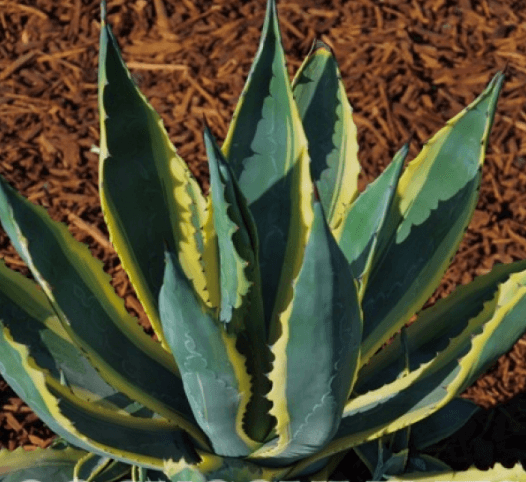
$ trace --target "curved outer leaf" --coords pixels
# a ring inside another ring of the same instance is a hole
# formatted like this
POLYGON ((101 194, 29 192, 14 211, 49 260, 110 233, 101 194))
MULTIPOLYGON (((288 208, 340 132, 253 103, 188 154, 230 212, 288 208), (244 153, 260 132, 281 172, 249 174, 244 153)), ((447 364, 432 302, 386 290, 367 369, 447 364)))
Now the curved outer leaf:
POLYGON ((420 451, 444 439, 449 437, 462 428, 480 408, 475 403, 463 398, 456 397, 443 407, 429 417, 422 420, 411 426, 411 435, 414 446, 420 451))
MULTIPOLYGON (((14 341, 8 330, 4 329, 0 333, 0 350, 2 357, 0 368, 2 375, 20 397, 26 401, 40 418, 55 432, 74 445, 88 451, 113 458, 131 464, 141 464, 153 468, 162 468, 163 462, 162 457, 192 456, 192 445, 189 439, 178 426, 163 419, 147 419, 132 416, 123 411, 119 413, 115 411, 92 404, 77 397, 47 370, 37 364, 28 351, 27 347, 14 341)), ((93 398, 98 399, 97 394, 91 394, 93 398)))
POLYGON ((99 103, 101 138, 100 163, 100 193, 103 212, 113 244, 158 337, 166 347, 159 321, 158 300, 164 269, 163 239, 178 253, 184 269, 204 303, 212 307, 218 306, 217 250, 212 233, 201 233, 206 219, 206 200, 186 164, 178 155, 168 136, 161 119, 133 82, 123 61, 116 41, 106 20, 106 9, 103 1, 100 41, 99 76, 99 103))
POLYGON ((274 355, 273 368, 268 377, 274 385, 267 398, 274 403, 269 413, 276 417, 278 440, 269 442, 248 458, 266 458, 265 462, 280 465, 290 464, 307 455, 314 453, 331 440, 338 427, 343 408, 356 377, 358 366, 362 322, 356 286, 344 257, 334 239, 325 219, 320 201, 314 205, 314 220, 304 255, 303 264, 293 287, 294 295, 290 306, 280 315, 281 334, 271 348, 274 355))
POLYGON ((130 474, 131 465, 92 453, 87 453, 77 464, 75 467, 74 474, 75 480, 90 482, 114 482, 122 480, 123 477, 130 474))
POLYGON ((409 146, 407 143, 395 156, 391 163, 375 181, 368 185, 366 189, 352 205, 342 225, 339 245, 346 257, 355 278, 360 281, 360 290, 362 294, 367 283, 367 279, 378 243, 378 235, 384 225, 390 221, 394 207, 393 202, 397 185, 402 171, 403 164, 408 152, 409 146))
MULTIPOLYGON (((409 370, 413 371, 432 360, 436 354, 444 350, 452 339, 460 335, 468 326, 469 320, 477 316, 483 309, 484 303, 488 302, 498 295, 501 284, 509 280, 511 275, 518 274, 526 270, 526 260, 513 263, 497 265, 486 275, 477 277, 474 281, 466 285, 459 286, 447 297, 438 301, 434 306, 421 312, 416 322, 410 325, 406 330, 409 366, 409 370)), ((378 389, 385 385, 394 381, 399 377, 405 362, 401 354, 401 337, 395 336, 390 345, 386 346, 372 358, 369 364, 360 370, 354 389, 354 395, 361 394, 378 389)))
POLYGON ((20 447, 13 451, 3 450, 0 451, 0 482, 23 482, 32 480, 39 481, 68 482, 72 482, 74 468, 77 463, 87 452, 75 449, 69 447, 65 449, 54 449, 50 448, 27 451, 20 447))
MULTIPOLYGON (((114 411, 122 409, 136 416, 151 418, 153 414, 106 383, 72 342, 60 323, 43 292, 37 289, 37 285, 20 274, 7 268, 0 260, 0 324, 5 333, 0 344, 0 359, 3 363, 2 372, 6 378, 17 380, 24 371, 24 366, 10 361, 14 359, 8 353, 17 345, 11 345, 7 351, 4 343, 9 343, 10 339, 17 344, 25 345, 29 356, 35 360, 35 365, 48 371, 52 377, 65 383, 74 394, 93 405, 108 408, 114 411)), ((100 482, 107 482, 118 479, 130 471, 130 466, 107 458, 83 452, 98 464, 102 464, 95 479, 90 479, 91 469, 84 467, 80 470, 79 463, 74 469, 79 479, 100 482)), ((45 413, 42 418, 46 419, 47 410, 42 404, 33 405, 33 397, 27 402, 39 414, 45 413)), ((74 443, 78 443, 78 438, 67 436, 74 443)))
POLYGON ((516 340, 526 329, 526 319, 522 315, 526 307, 526 270, 510 275, 508 280, 499 285, 493 297, 484 303, 484 299, 480 300, 468 309, 462 309, 457 300, 467 301, 458 296, 454 304, 446 304, 449 298, 440 301, 433 307, 423 313, 420 321, 407 328, 409 345, 411 341, 411 327, 424 325, 428 331, 440 321, 455 318, 456 324, 464 327, 459 334, 453 321, 442 341, 448 340, 449 344, 434 357, 427 346, 422 345, 426 355, 412 352, 409 358, 411 364, 418 363, 408 375, 350 400, 346 405, 342 421, 333 441, 317 454, 306 459, 297 466, 292 474, 317 460, 413 424, 434 413, 459 394, 487 369, 499 356, 508 351, 516 340), (463 317, 467 311, 476 313, 467 319, 463 317), (459 318, 456 311, 461 313, 459 318))
POLYGON ((348 101, 337 63, 329 46, 317 39, 292 82, 293 93, 309 145, 310 165, 311 177, 316 183, 322 205, 332 232, 336 239, 340 238, 343 221, 347 215, 350 206, 358 194, 357 180, 361 169, 358 159, 357 129, 352 118, 352 108, 348 101))
POLYGON ((243 418, 251 393, 251 382, 245 366, 245 359, 236 348, 237 337, 229 333, 209 312, 203 310, 174 254, 167 252, 164 281, 160 294, 160 314, 167 341, 179 365, 186 394, 198 424, 209 437, 215 453, 230 456, 246 456, 260 445, 246 434, 243 427, 243 418))
POLYGON ((0 333, 0 351, 1 355, 0 368, 1 375, 13 389, 32 409, 49 428, 76 446, 88 451, 92 450, 92 446, 73 433, 68 424, 58 415, 57 400, 49 394, 45 384, 45 377, 41 369, 32 360, 26 347, 15 342, 10 335, 8 330, 4 328, 0 333))
POLYGON ((208 154, 210 170, 210 189, 213 202, 214 231, 218 234, 221 288, 221 313, 225 312, 226 318, 220 321, 228 321, 227 332, 239 336, 238 346, 241 354, 245 356, 248 370, 253 377, 252 386, 253 392, 251 402, 247 405, 246 422, 247 433, 253 440, 262 441, 269 431, 273 421, 268 414, 270 402, 263 395, 270 390, 270 383, 266 375, 270 369, 270 351, 267 345, 267 336, 264 316, 259 265, 257 256, 258 246, 257 228, 240 189, 230 167, 226 162, 209 129, 205 125, 205 142, 208 154), (241 294, 237 289, 238 284, 241 288, 241 294), (235 320, 228 320, 232 315, 235 320), (239 299, 244 294, 244 300, 239 299), (236 308, 232 314, 232 308, 236 308))
MULTIPOLYGON (((410 426, 410 432, 411 446, 414 447, 419 458, 424 455, 417 452, 450 436, 462 428, 469 420, 480 408, 474 403, 468 400, 456 397, 445 406, 428 417, 410 426)), ((373 474, 378 463, 378 439, 356 446, 354 450, 372 473, 373 474)), ((437 470, 436 464, 428 464, 426 469, 422 468, 419 470, 428 472, 437 470)), ((374 476, 375 481, 381 477, 374 476)), ((410 455, 407 462, 409 465, 409 459, 414 455, 410 455)), ((400 432, 396 432, 393 436, 400 432)))
POLYGON ((395 481, 409 481, 432 482, 451 481, 460 482, 464 481, 469 482, 475 481, 494 482, 511 481, 526 482, 526 473, 519 462, 512 468, 508 469, 498 463, 492 468, 488 470, 480 470, 475 467, 471 467, 467 470, 462 472, 456 472, 452 471, 446 472, 436 472, 423 474, 418 472, 414 472, 392 477, 388 480, 395 481))
MULTIPOLYGON (((17 343, 27 346, 30 355, 38 365, 50 371, 51 375, 58 380, 63 379, 65 384, 80 398, 84 398, 89 393, 90 402, 115 409, 123 409, 136 416, 151 417, 153 413, 127 397, 108 384, 91 365, 67 334, 44 294, 33 281, 10 269, 0 259, 0 325, 3 330, 8 330, 9 335, 17 343)), ((11 369, 13 378, 18 370, 15 365, 11 369)))
POLYGON ((118 390, 152 410, 175 422, 203 442, 204 436, 197 428, 188 401, 185 396, 181 379, 177 376, 172 356, 166 352, 143 331, 125 309, 123 300, 117 296, 109 282, 110 277, 103 271, 101 262, 92 257, 87 246, 75 240, 64 225, 53 221, 42 207, 34 205, 17 193, 0 176, 0 218, 3 226, 21 257, 28 265, 59 318, 63 328, 105 380, 118 390))
POLYGON ((125 413, 119 413, 95 406, 76 397, 65 387, 52 378, 46 378, 46 391, 57 400, 57 405, 60 413, 58 418, 71 422, 72 432, 93 446, 95 451, 127 463, 154 469, 162 469, 165 460, 184 458, 193 464, 199 460, 190 439, 185 432, 175 424, 169 423, 162 419, 147 419, 134 417, 125 413))
POLYGON ((293 98, 279 31, 275 0, 268 0, 265 20, 260 45, 236 110, 222 149, 237 179, 242 192, 246 199, 257 226, 259 241, 259 257, 266 324, 270 327, 270 320, 289 303, 283 300, 290 296, 290 284, 300 267, 308 228, 312 219, 311 203, 312 187, 309 172, 308 146, 298 110, 293 98), (288 289, 278 289, 280 283, 288 289))
POLYGON ((448 122, 446 126, 430 139, 416 159, 409 164, 399 182, 395 201, 398 207, 398 213, 378 235, 378 248, 375 254, 363 300, 364 322, 362 367, 376 351, 420 309, 435 289, 456 251, 476 206, 486 145, 492 123, 498 97, 503 81, 503 73, 498 73, 485 90, 473 103, 448 122))

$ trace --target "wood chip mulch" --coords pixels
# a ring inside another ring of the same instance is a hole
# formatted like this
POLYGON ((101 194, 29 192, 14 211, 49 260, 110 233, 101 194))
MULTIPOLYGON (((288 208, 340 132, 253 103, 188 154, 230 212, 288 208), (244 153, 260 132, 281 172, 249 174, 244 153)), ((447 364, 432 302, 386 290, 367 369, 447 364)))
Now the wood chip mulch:
MULTIPOLYGON (((447 121, 475 98, 498 70, 506 69, 506 80, 491 135, 478 206, 460 249, 429 305, 475 277, 488 272, 495 263, 526 259, 526 8, 512 0, 383 0, 285 0, 277 2, 290 75, 294 75, 317 36, 330 45, 336 54, 358 127, 361 164, 360 189, 379 175, 403 143, 414 133, 409 158, 414 158, 425 141, 447 121)), ((113 286, 147 331, 149 323, 109 242, 98 199, 98 156, 89 150, 98 143, 97 76, 99 9, 98 0, 0 0, 0 173, 27 198, 46 207, 53 219, 67 223, 75 238, 86 243, 113 277, 113 286)), ((208 173, 202 138, 204 113, 218 139, 224 139, 228 125, 257 48, 266 1, 156 0, 108 1, 109 18, 136 82, 162 117, 172 140, 206 192, 208 190, 208 173)), ((486 409, 510 400, 526 388, 526 337, 524 337, 463 395, 486 409)), ((51 434, 4 382, 0 381, 0 447, 13 448, 18 445, 33 448, 49 445, 51 434)), ((30 275, 2 231, 0 235, 1 255, 11 268, 30 275)))

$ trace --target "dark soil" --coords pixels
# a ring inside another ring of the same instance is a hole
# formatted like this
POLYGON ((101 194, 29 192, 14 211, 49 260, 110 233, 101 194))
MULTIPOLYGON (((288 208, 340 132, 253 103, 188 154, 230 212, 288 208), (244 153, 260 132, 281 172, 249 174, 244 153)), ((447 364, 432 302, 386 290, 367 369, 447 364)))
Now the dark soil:
MULTIPOLYGON (((508 262, 526 258, 526 53, 526 10, 523 2, 508 0, 383 0, 285 0, 278 2, 284 44, 291 76, 300 65, 316 36, 330 45, 337 56, 358 127, 362 170, 360 189, 379 175, 403 143, 414 133, 410 159, 416 155, 425 140, 480 93, 496 72, 506 67, 507 79, 500 100, 490 141, 478 206, 456 258, 428 305, 451 292, 455 287, 489 271, 495 262, 508 262)), ((89 150, 99 139, 96 93, 99 16, 99 0, 0 0, 0 173, 28 199, 47 208, 52 218, 67 223, 75 237, 89 245, 94 255, 103 260, 117 292, 125 298, 127 308, 148 331, 149 323, 109 242, 98 199, 98 156, 89 150)), ((204 113, 218 139, 224 139, 229 121, 256 51, 265 10, 265 1, 148 0, 109 0, 109 18, 135 80, 162 117, 176 147, 207 192, 208 174, 202 135, 204 113)), ((447 463, 491 463, 516 454, 508 449, 526 439, 521 395, 526 386, 526 337, 524 337, 463 395, 486 409, 512 400, 515 410, 493 409, 495 414, 482 434, 489 411, 471 422, 476 427, 449 441, 449 449, 438 452, 447 463), (483 440, 489 457, 477 461, 482 444, 473 440, 483 440)), ((30 448, 49 446, 52 434, 0 379, 0 447, 12 449, 21 445, 30 448)), ((2 231, 0 235, 0 253, 9 266, 27 275, 28 271, 2 231)))

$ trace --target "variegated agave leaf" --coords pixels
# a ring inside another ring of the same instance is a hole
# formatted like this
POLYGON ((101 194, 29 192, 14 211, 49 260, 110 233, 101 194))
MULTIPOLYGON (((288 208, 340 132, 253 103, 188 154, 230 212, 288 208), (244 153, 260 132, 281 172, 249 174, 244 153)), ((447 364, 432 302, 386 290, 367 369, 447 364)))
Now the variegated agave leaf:
MULTIPOLYGON (((37 415, 69 444, 30 454, 0 452, 0 480, 77 477, 106 482, 128 474, 135 480, 192 481, 325 480, 345 451, 355 448, 377 477, 419 477, 445 468, 442 462, 408 453, 409 439, 421 447, 447 434, 440 419, 471 411, 473 407, 458 409, 459 395, 526 330, 526 261, 502 265, 420 313, 456 251, 476 205, 486 145, 504 76, 498 72, 485 91, 426 143, 420 154, 403 169, 409 146, 403 146, 379 178, 360 194, 357 131, 333 51, 317 40, 291 83, 286 69, 275 0, 268 0, 261 42, 223 145, 219 147, 207 124, 203 133, 210 167, 210 193, 207 198, 169 138, 161 119, 132 80, 108 23, 106 4, 102 2, 99 68, 100 154, 100 196, 111 240, 160 342, 146 335, 113 290, 100 262, 59 223, 53 221, 43 208, 31 204, 0 177, 0 222, 36 281, 31 281, 0 264, 0 372, 37 415), (419 319, 384 349, 377 352, 416 312, 419 319)), ((519 475, 517 467, 498 475, 519 475)))

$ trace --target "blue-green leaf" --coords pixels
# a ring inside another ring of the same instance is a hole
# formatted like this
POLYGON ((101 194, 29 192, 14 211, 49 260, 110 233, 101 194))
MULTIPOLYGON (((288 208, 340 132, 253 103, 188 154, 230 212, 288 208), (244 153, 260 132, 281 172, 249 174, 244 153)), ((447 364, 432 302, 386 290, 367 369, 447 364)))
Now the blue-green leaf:
POLYGON ((204 310, 198 300, 175 255, 167 251, 164 282, 160 294, 160 307, 161 319, 166 338, 180 369, 185 391, 196 420, 203 431, 208 435, 215 453, 230 456, 246 456, 260 444, 251 439, 243 430, 243 419, 251 393, 251 381, 245 365, 245 359, 238 351, 236 347, 237 336, 228 332, 209 310, 204 310))
POLYGON ((414 446, 420 451, 452 435, 463 427, 471 418, 476 413, 480 410, 480 407, 473 402, 464 398, 456 397, 442 408, 430 416, 411 426, 411 435, 414 446))
MULTIPOLYGON (((37 284, 5 266, 4 262, 0 260, 0 325, 2 330, 8 330, 10 336, 15 342, 26 346, 30 355, 40 367, 49 371, 52 376, 58 380, 62 378, 76 395, 82 398, 89 392, 91 403, 122 409, 137 416, 151 417, 153 413, 114 388, 105 381, 69 337, 42 291, 38 289, 37 284)), ((13 373, 17 371, 17 367, 12 367, 13 373)))
POLYGON ((267 334, 264 315, 258 254, 259 245, 256 225, 230 166, 226 162, 209 129, 205 125, 205 142, 208 154, 210 169, 210 187, 213 206, 214 230, 218 237, 220 282, 221 286, 220 321, 228 322, 227 330, 244 338, 238 344, 240 351, 247 359, 247 367, 253 378, 253 396, 247 408, 246 421, 247 433, 255 440, 262 441, 269 431, 272 421, 268 415, 269 403, 263 395, 270 390, 270 384, 265 374, 270 370, 270 351, 267 346, 267 334))
POLYGON ((95 482, 115 482, 121 480, 125 476, 130 474, 131 468, 129 464, 114 460, 108 457, 99 455, 94 453, 87 453, 84 457, 79 460, 75 467, 74 475, 76 478, 75 480, 95 482))
POLYGON ((307 455, 314 453, 330 441, 338 427, 342 411, 358 370, 362 320, 357 294, 357 288, 343 254, 339 248, 327 224, 320 201, 314 205, 314 220, 304 255, 303 264, 293 287, 294 296, 291 303, 279 318, 280 328, 276 334, 271 334, 272 351, 275 358, 269 377, 273 385, 268 397, 273 403, 270 413, 277 418, 276 432, 279 439, 270 442, 253 454, 250 458, 271 457, 272 463, 290 464, 307 455))
MULTIPOLYGON (((468 400, 457 397, 442 408, 428 417, 412 425, 406 429, 401 430, 405 432, 410 429, 410 438, 413 451, 407 460, 407 465, 404 464, 404 470, 409 471, 414 470, 414 460, 412 466, 411 459, 412 455, 416 455, 420 456, 419 451, 450 436, 464 426, 469 420, 480 408, 474 403, 468 400)), ((378 447, 378 440, 374 440, 360 445, 354 448, 355 451, 364 462, 372 473, 373 473, 378 463, 379 452, 378 447)), ((419 469, 423 472, 436 470, 436 464, 426 464, 419 469)), ((393 453, 399 452, 399 447, 392 448, 393 453)), ((390 471, 389 474, 403 473, 390 471)), ((397 435, 402 431, 398 431, 391 435, 397 435)), ((375 480, 380 480, 380 479, 374 476, 375 480)))
POLYGON ((265 20, 260 45, 226 137, 222 150, 234 173, 256 223, 259 240, 259 256, 266 323, 268 328, 275 306, 283 303, 278 299, 284 292, 278 288, 281 279, 287 279, 287 286, 292 280, 290 267, 297 267, 303 252, 305 235, 311 215, 312 184, 310 180, 308 149, 306 138, 296 104, 293 97, 281 42, 275 0, 268 0, 265 20))
POLYGON ((123 61, 116 41, 107 22, 105 1, 102 6, 99 63, 99 104, 101 139, 100 162, 100 192, 102 209, 112 242, 146 312, 154 330, 165 347, 158 311, 158 296, 164 274, 164 255, 163 240, 182 257, 186 271, 203 302, 211 306, 217 306, 216 252, 214 246, 209 247, 201 229, 207 218, 206 201, 197 182, 169 139, 161 119, 134 83, 123 61))
POLYGON ((73 434, 81 438, 92 446, 92 450, 120 461, 158 470, 162 470, 165 460, 172 459, 177 460, 184 459, 192 463, 199 461, 192 439, 180 427, 161 418, 157 419, 145 419, 99 407, 78 398, 65 387, 61 385, 51 378, 46 378, 46 390, 48 394, 56 399, 59 412, 58 419, 65 419, 69 422, 68 427, 73 434))
POLYGON ((389 222, 393 213, 393 201, 400 176, 402 171, 403 163, 407 155, 409 147, 407 143, 395 156, 392 162, 374 182, 368 185, 366 189, 356 200, 352 205, 348 214, 344 220, 339 241, 339 245, 346 257, 354 276, 360 281, 361 291, 365 288, 369 271, 373 258, 378 247, 378 237, 384 225, 389 222))
MULTIPOLYGON (((409 370, 413 371, 430 361, 450 344, 450 340, 460 335, 468 326, 469 320, 477 316, 483 309, 485 304, 497 296, 502 283, 508 281, 511 275, 520 273, 526 269, 526 260, 513 263, 497 265, 486 275, 477 277, 473 282, 458 287, 447 297, 440 300, 432 307, 421 312, 415 323, 411 324, 406 330, 408 350, 409 370)), ((362 394, 377 389, 397 379, 405 366, 405 360, 402 356, 402 342, 401 337, 395 336, 391 343, 385 347, 372 358, 369 364, 361 369, 355 387, 355 394, 362 394)), ((508 335, 506 339, 511 340, 508 335)))
POLYGON ((0 451, 0 482, 27 482, 32 481, 59 482, 71 482, 73 479, 73 474, 75 466, 80 459, 86 455, 86 451, 71 448, 71 447, 59 449, 52 448, 42 449, 39 448, 33 451, 26 451, 21 447, 13 451, 3 450, 0 451))
POLYGON ((477 201, 486 146, 492 124, 498 97, 504 78, 502 73, 498 73, 481 95, 427 142, 420 153, 408 166, 399 181, 394 203, 396 207, 390 215, 390 220, 378 234, 378 243, 381 248, 376 250, 363 298, 364 324, 362 365, 366 364, 376 351, 421 308, 436 288, 456 251, 473 214, 477 201))
POLYGON ((328 223, 335 238, 339 239, 343 222, 351 204, 358 194, 358 176, 361 169, 358 159, 357 129, 352 117, 352 108, 349 103, 337 64, 330 47, 317 39, 304 62, 297 73, 292 83, 294 98, 298 107, 309 145, 310 165, 311 176, 317 186, 320 198, 328 223))
MULTIPOLYGON (((257 246, 257 241, 253 238, 257 237, 256 227, 251 215, 248 211, 247 225, 241 213, 240 203, 246 204, 245 200, 239 198, 243 195, 239 191, 234 177, 211 133, 209 127, 205 125, 204 139, 209 161, 210 175, 210 193, 212 200, 214 224, 219 250, 219 268, 220 290, 221 294, 219 319, 223 322, 230 322, 232 318, 232 311, 241 307, 242 303, 246 302, 252 284, 256 281, 259 289, 259 279, 255 280, 254 274, 259 275, 259 272, 254 273, 257 253, 253 252, 253 247, 257 246), (252 276, 248 272, 250 268, 252 276)), ((256 320, 263 317, 263 313, 251 312, 251 319, 256 320)), ((262 296, 259 291, 256 295, 262 296)))

